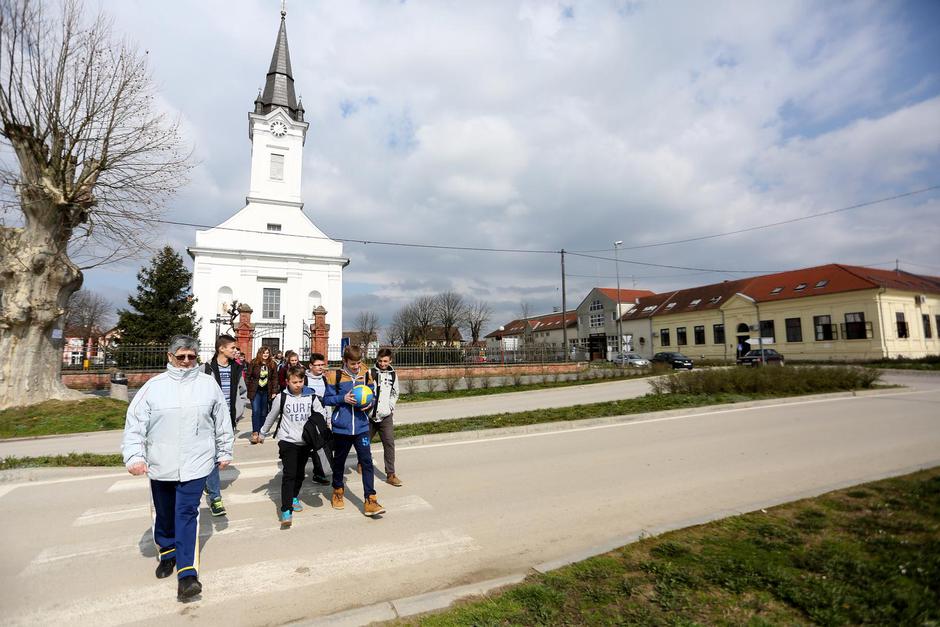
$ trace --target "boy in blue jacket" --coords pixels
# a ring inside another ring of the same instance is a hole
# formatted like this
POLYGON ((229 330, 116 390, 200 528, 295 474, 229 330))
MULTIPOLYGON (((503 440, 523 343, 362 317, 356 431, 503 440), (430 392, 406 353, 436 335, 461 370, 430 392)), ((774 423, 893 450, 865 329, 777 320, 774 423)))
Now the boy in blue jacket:
POLYGON ((331 501, 333 509, 344 509, 344 491, 343 482, 345 464, 350 448, 354 447, 359 462, 362 466, 362 476, 364 492, 364 514, 369 517, 384 513, 385 509, 378 503, 374 489, 373 464, 370 445, 371 439, 368 408, 358 408, 351 390, 357 385, 366 384, 375 392, 374 383, 369 380, 368 370, 361 365, 361 348, 347 345, 343 353, 343 368, 334 372, 325 373, 325 390, 323 405, 335 407, 331 417, 333 437, 332 481, 333 493, 331 501))

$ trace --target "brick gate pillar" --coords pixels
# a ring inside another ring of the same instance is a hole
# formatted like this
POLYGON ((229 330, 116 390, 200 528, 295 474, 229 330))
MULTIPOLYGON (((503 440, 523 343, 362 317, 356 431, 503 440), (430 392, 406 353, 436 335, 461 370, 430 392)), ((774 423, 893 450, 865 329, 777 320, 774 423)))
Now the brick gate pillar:
POLYGON ((253 359, 252 349, 253 331, 254 326, 251 322, 251 315, 253 312, 252 308, 246 304, 240 304, 238 308, 239 318, 236 330, 236 343, 239 349, 246 357, 246 361, 253 359))
POLYGON ((316 307, 313 311, 314 322, 310 326, 312 352, 323 354, 326 359, 329 360, 328 347, 329 333, 330 325, 325 322, 327 312, 322 305, 316 307))

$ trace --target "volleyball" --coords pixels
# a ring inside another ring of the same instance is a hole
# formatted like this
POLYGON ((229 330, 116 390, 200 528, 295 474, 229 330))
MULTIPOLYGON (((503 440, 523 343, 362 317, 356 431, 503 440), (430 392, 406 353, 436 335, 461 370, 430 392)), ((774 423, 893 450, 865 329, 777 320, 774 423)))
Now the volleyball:
POLYGON ((365 385, 361 384, 355 386, 352 391, 354 397, 359 408, 363 408, 368 406, 372 403, 374 395, 371 389, 365 385))

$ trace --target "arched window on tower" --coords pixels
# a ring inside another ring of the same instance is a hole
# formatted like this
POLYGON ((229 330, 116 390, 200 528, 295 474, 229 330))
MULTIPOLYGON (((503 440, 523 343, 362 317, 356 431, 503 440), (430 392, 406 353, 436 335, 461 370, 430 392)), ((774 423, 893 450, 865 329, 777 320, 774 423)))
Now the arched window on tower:
POLYGON ((220 314, 226 314, 229 307, 230 307, 233 297, 233 293, 232 289, 226 286, 224 286, 218 289, 217 295, 216 312, 220 314))
POLYGON ((308 295, 308 304, 307 311, 308 315, 312 317, 312 313, 314 309, 322 304, 322 297, 319 291, 313 290, 308 295))

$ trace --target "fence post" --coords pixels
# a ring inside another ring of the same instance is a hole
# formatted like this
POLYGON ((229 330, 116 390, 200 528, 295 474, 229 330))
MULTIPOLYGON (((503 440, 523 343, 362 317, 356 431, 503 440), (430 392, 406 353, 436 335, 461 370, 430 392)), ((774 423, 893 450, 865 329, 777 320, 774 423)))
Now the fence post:
POLYGON ((253 330, 254 326, 251 322, 251 315, 253 312, 252 308, 246 304, 243 303, 238 306, 239 318, 238 325, 236 331, 236 342, 238 347, 242 354, 246 356, 247 360, 251 360, 253 356, 252 350, 253 330))
POLYGON ((327 362, 329 358, 328 349, 328 342, 330 325, 325 322, 327 311, 321 304, 312 310, 314 321, 310 326, 311 344, 312 347, 311 352, 323 354, 327 362))

